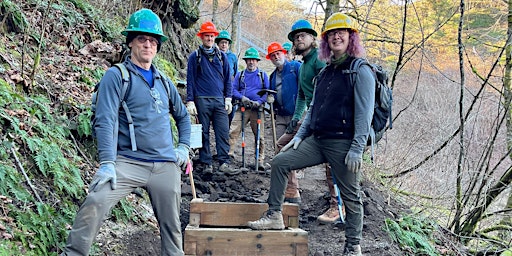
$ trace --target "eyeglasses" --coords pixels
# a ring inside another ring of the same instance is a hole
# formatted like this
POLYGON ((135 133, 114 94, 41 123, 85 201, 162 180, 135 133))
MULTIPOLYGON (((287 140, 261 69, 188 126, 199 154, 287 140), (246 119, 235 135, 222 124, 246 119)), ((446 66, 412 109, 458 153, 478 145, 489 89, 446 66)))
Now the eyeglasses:
POLYGON ((151 45, 152 46, 156 46, 158 44, 158 40, 153 37, 146 36, 140 35, 135 38, 139 43, 143 44, 147 41, 149 41, 151 45))
POLYGON ((334 30, 327 33, 328 38, 332 38, 336 36, 341 37, 342 37, 348 34, 350 32, 347 30, 334 30))
POLYGON ((300 37, 300 39, 304 39, 308 34, 309 33, 301 32, 303 33, 298 33, 293 37, 294 41, 298 40, 300 37))

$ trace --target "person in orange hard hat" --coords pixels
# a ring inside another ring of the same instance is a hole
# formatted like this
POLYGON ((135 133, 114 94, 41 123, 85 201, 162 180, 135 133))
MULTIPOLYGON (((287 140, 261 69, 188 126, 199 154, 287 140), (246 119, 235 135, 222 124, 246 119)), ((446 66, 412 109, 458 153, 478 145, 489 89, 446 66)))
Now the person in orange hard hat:
MULTIPOLYGON (((268 45, 266 59, 270 60, 275 67, 275 69, 270 76, 270 89, 275 91, 273 106, 276 114, 275 118, 276 136, 278 138, 284 134, 288 124, 292 119, 295 108, 295 104, 297 96, 298 89, 300 62, 294 60, 290 61, 286 58, 287 50, 277 42, 273 42, 268 45)), ((276 147, 276 154, 281 149, 276 147)))
POLYGON ((191 53, 188 59, 187 76, 187 92, 186 103, 187 109, 192 116, 196 116, 202 126, 202 146, 199 150, 199 165, 202 170, 207 173, 213 173, 213 159, 210 147, 210 124, 212 124, 215 135, 215 144, 217 155, 217 160, 219 165, 218 170, 227 174, 234 174, 235 169, 230 167, 229 146, 229 123, 228 116, 232 110, 232 78, 230 68, 230 63, 225 53, 220 50, 215 43, 215 39, 219 34, 214 24, 210 21, 206 21, 201 26, 197 36, 201 38, 202 43, 197 50, 191 53))

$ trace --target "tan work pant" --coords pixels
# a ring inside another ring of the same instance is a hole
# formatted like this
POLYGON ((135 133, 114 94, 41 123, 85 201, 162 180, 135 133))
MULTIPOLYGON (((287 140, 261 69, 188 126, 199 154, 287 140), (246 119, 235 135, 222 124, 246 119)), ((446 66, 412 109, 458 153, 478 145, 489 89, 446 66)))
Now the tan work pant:
MULTIPOLYGON (((242 122, 242 113, 240 107, 235 114, 231 126, 229 136, 229 142, 230 146, 229 155, 234 155, 234 151, 235 147, 239 147, 242 143, 238 143, 242 127, 247 125, 247 123, 250 123, 250 126, 255 138, 256 138, 258 131, 257 123, 258 119, 258 110, 255 109, 245 108, 244 119, 242 122)), ((264 114, 262 111, 260 114, 259 143, 259 154, 258 159, 261 163, 265 160, 265 156, 264 119, 264 114)))
POLYGON ((153 210, 159 224, 161 240, 161 254, 166 256, 183 255, 180 216, 181 186, 181 169, 173 162, 142 162, 119 156, 116 162, 117 188, 112 190, 109 183, 105 184, 96 192, 90 191, 76 216, 62 255, 72 256, 79 255, 89 255, 89 250, 103 222, 108 216, 112 207, 132 192, 136 188, 141 187, 146 189, 151 200, 153 210))

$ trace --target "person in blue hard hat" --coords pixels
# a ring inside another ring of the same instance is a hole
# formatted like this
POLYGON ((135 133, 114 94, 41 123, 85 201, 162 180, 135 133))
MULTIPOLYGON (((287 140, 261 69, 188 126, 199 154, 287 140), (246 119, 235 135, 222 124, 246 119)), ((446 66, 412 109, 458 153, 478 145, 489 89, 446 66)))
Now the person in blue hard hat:
POLYGON ((161 19, 149 9, 141 9, 131 15, 128 25, 122 34, 126 36, 126 43, 130 49, 130 54, 122 64, 108 69, 98 85, 94 128, 97 139, 100 165, 89 186, 89 193, 77 213, 62 254, 67 256, 88 255, 94 239, 112 207, 132 192, 136 188, 144 188, 148 193, 160 229, 161 247, 161 255, 183 255, 180 215, 181 189, 181 171, 189 161, 189 151, 191 127, 189 115, 176 88, 169 79, 163 76, 152 63, 161 45, 168 38, 163 34, 161 19), (121 72, 128 72, 131 84, 124 100, 120 99, 119 92, 123 84, 121 72), (174 145, 170 119, 171 114, 175 121, 179 136, 176 149, 174 145), (131 140, 128 116, 134 121, 134 140, 131 140), (125 111, 124 104, 129 110, 130 115, 125 111))

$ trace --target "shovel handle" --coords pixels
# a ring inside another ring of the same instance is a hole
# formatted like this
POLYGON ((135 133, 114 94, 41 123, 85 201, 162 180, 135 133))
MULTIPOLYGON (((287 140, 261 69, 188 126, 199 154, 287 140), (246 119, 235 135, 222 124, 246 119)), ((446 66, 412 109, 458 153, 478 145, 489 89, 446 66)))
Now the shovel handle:
POLYGON ((196 195, 195 185, 193 176, 192 171, 193 173, 193 168, 190 160, 187 164, 186 173, 190 174, 189 175, 191 186, 192 193, 193 197, 193 199, 195 199, 197 198, 196 195))

